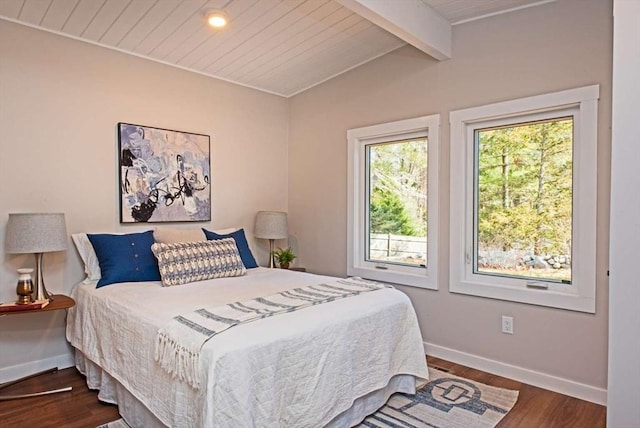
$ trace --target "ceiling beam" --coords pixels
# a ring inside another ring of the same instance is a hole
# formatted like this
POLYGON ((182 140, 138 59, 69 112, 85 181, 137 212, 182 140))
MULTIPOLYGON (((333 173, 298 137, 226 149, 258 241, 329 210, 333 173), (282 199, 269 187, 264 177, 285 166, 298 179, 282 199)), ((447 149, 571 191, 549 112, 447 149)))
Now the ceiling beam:
POLYGON ((399 1, 381 0, 337 0, 337 2, 378 26, 389 32, 424 52, 438 60, 451 59, 451 24, 444 18, 421 0, 403 0, 399 1))

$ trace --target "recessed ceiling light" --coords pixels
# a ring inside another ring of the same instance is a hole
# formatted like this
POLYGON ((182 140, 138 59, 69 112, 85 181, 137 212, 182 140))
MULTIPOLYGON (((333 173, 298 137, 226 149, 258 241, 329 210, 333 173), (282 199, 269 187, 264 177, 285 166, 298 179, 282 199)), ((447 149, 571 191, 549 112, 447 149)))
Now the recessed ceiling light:
POLYGON ((210 11, 206 13, 207 22, 211 27, 218 28, 222 28, 226 26, 228 22, 228 18, 227 15, 220 11, 210 11))

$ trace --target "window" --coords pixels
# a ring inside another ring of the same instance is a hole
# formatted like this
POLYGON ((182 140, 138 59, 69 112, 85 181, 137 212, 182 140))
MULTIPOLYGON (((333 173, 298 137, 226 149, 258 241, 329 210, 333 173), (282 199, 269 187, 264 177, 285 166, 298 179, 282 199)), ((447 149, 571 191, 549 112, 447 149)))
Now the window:
POLYGON ((438 224, 437 215, 438 185, 437 180, 439 115, 435 115, 348 130, 349 154, 348 253, 348 274, 395 283, 433 289, 437 289, 437 248, 438 224))
POLYGON ((451 112, 451 155, 450 290, 454 292, 595 313, 596 171, 598 85, 581 88, 451 112))

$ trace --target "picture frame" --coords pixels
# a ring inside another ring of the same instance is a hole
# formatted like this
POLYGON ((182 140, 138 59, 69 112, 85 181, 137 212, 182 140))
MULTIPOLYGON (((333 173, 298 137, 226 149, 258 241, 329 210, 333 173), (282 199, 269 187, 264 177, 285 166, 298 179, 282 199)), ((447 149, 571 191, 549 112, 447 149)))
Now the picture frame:
POLYGON ((210 138, 208 135, 120 122, 117 124, 120 212, 120 223, 206 222, 211 220, 210 138))

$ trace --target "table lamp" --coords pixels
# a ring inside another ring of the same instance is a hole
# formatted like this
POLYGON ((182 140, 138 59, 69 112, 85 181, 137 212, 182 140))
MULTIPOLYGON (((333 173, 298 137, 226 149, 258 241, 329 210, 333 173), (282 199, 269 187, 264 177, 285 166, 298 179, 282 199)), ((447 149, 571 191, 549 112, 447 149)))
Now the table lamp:
POLYGON ((260 211, 257 213, 254 234, 255 237, 263 239, 269 239, 270 245, 270 268, 275 268, 274 253, 274 239, 284 239, 288 237, 287 213, 276 211, 260 211))
POLYGON ((10 254, 23 254, 34 253, 36 260, 36 295, 35 300, 53 300, 53 296, 46 290, 43 277, 43 253, 67 250, 67 235, 64 213, 19 213, 17 214, 9 214, 9 219, 7 224, 5 244, 6 252, 10 254))

